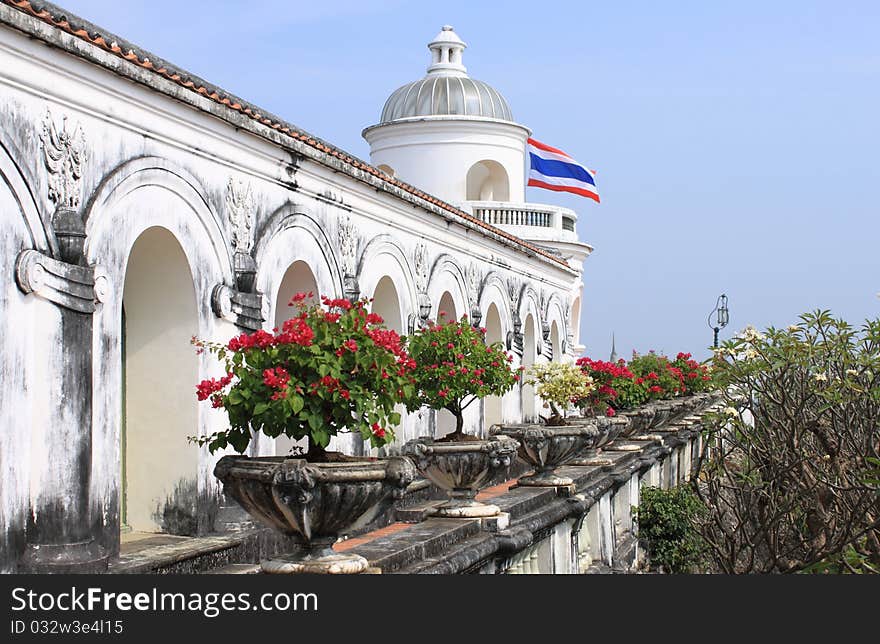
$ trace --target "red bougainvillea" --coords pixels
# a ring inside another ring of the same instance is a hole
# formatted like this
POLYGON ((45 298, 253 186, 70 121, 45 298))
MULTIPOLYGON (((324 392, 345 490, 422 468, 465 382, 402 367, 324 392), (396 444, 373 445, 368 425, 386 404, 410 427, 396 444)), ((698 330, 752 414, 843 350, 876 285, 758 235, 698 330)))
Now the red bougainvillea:
POLYGON ((230 423, 230 428, 197 440, 213 451, 231 446, 240 453, 247 448, 254 430, 275 438, 282 434, 294 439, 309 438, 309 459, 321 460, 330 437, 341 432, 357 432, 373 446, 380 446, 394 439, 392 427, 400 422, 400 415, 394 411, 394 405, 413 395, 415 362, 406 351, 397 332, 382 326, 382 317, 367 311, 367 299, 352 303, 347 300, 322 298, 323 306, 308 303, 313 294, 299 293, 289 303, 297 308, 298 314, 271 332, 263 330, 236 336, 225 345, 194 340, 200 351, 210 351, 224 364, 226 376, 204 380, 195 387, 198 400, 210 400, 213 407, 225 409, 230 423))

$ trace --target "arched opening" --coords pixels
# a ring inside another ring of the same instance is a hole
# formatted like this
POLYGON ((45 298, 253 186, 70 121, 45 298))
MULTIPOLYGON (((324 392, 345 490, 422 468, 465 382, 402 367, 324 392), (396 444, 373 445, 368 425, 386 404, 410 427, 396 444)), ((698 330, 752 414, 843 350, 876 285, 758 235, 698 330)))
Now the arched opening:
POLYGON ((315 275, 307 263, 300 260, 291 264, 286 271, 279 286, 275 302, 274 327, 281 328, 283 322, 296 315, 296 307, 289 305, 292 297, 301 292, 314 294, 312 298, 307 298, 307 302, 316 303, 321 299, 315 275))
MULTIPOLYGON (((458 315, 452 295, 449 291, 444 291, 438 304, 436 321, 441 324, 457 320, 458 315)), ((444 410, 437 410, 436 415, 435 436, 442 436, 455 431, 455 419, 451 412, 444 410)))
MULTIPOLYGON (((379 280, 374 291, 371 312, 377 314, 383 318, 385 327, 396 331, 400 334, 404 333, 400 301, 397 289, 392 279, 386 275, 379 280)), ((395 441, 399 441, 404 437, 405 429, 402 421, 401 425, 395 429, 395 441)), ((395 410, 401 414, 401 419, 405 419, 406 409, 404 405, 396 405, 395 410)), ((368 443, 362 443, 355 449, 359 449, 368 454, 371 448, 368 443)))
POLYGON ((562 358, 559 328, 556 321, 554 320, 551 325, 550 342, 551 353, 550 360, 553 361, 560 362, 562 358))
POLYGON ((454 321, 458 319, 455 303, 451 294, 446 290, 441 297, 437 309, 436 321, 440 324, 447 322, 454 321))
POLYGON ((571 323, 573 326, 572 330, 573 339, 575 346, 580 346, 580 316, 581 302, 580 297, 576 297, 572 305, 571 318, 571 323))
MULTIPOLYGON (((522 364, 525 368, 527 373, 531 365, 535 364, 536 354, 536 337, 535 322, 532 315, 528 314, 525 321, 524 327, 523 350, 522 364)), ((535 390, 533 385, 524 383, 522 386, 522 402, 523 420, 527 422, 532 422, 536 420, 536 409, 535 390)))
POLYGON ((393 281, 389 276, 384 276, 379 281, 374 292, 371 312, 378 314, 383 318, 385 326, 398 332, 403 334, 403 323, 400 308, 400 302, 397 290, 393 281))
POLYGON ((378 166, 378 169, 387 175, 391 177, 395 177, 395 172, 392 167, 386 164, 382 164, 378 166))
POLYGON ((198 410, 193 388, 198 376, 197 359, 190 345, 190 338, 199 332, 193 279, 187 258, 174 235, 164 228, 152 227, 143 232, 132 246, 125 275, 122 321, 123 423, 121 435, 122 479, 121 524, 123 531, 154 532, 194 535, 198 532, 197 499, 198 448, 188 443, 187 437, 198 433, 198 410))
MULTIPOLYGON (((494 424, 498 424, 503 422, 502 401, 502 397, 498 396, 487 396, 483 402, 483 422, 484 432, 488 432, 489 428, 494 424)), ((500 314, 495 304, 491 303, 488 308, 485 319, 486 337, 486 343, 491 344, 495 342, 503 342, 503 334, 500 314)))
MULTIPOLYGON (((296 314, 296 308, 289 305, 293 296, 302 292, 314 294, 310 301, 318 302, 320 296, 315 275, 306 262, 299 260, 292 263, 286 271, 279 286, 275 302, 274 327, 280 329, 285 321, 296 314)), ((303 450, 307 447, 305 439, 296 441, 284 435, 280 435, 275 440, 275 455, 280 456, 292 455, 294 446, 300 446, 303 450)))
POLYGON ((466 199, 473 201, 509 201, 509 180, 508 175, 504 167, 496 161, 484 160, 476 163, 468 170, 466 181, 466 199))

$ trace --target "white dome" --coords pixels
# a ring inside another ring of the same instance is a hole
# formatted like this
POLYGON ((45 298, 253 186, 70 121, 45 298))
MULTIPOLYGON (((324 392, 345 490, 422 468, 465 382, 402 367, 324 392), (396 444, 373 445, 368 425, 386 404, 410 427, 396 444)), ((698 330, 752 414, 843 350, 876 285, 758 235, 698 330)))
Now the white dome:
POLYGON ((380 123, 386 123, 403 119, 414 118, 455 116, 485 118, 513 121, 511 111, 507 102, 501 94, 489 84, 469 77, 462 62, 462 54, 466 44, 460 39, 451 26, 444 26, 441 31, 428 46, 432 53, 432 63, 428 68, 428 73, 423 79, 406 84, 393 92, 383 107, 380 123))
POLYGON ((409 83, 396 90, 386 102, 382 111, 380 122, 384 123, 407 118, 452 115, 482 117, 513 121, 511 111, 507 102, 498 91, 486 83, 466 76, 428 75, 423 79, 409 83))

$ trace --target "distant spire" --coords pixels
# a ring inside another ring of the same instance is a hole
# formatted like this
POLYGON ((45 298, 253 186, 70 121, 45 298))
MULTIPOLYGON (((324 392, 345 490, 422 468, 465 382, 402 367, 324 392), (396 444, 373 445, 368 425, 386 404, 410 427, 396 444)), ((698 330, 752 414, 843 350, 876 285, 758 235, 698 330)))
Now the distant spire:
POLYGON ((615 335, 616 334, 612 333, 612 345, 610 357, 610 362, 616 362, 617 360, 616 348, 615 343, 615 335))

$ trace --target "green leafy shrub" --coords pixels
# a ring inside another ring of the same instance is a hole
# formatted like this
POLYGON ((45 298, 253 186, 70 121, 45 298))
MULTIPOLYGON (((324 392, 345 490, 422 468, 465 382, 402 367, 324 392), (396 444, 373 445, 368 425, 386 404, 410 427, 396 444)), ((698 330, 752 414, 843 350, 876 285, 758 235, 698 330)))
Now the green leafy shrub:
POLYGON ((199 351, 212 353, 223 366, 226 376, 203 380, 196 388, 197 398, 227 412, 230 428, 213 434, 192 439, 213 452, 230 446, 242 454, 256 431, 271 437, 285 435, 295 440, 308 437, 308 461, 321 461, 327 458, 325 449, 333 435, 344 432, 357 432, 375 448, 393 440, 393 426, 400 422, 400 415, 393 407, 414 391, 413 371, 416 365, 407 353, 397 333, 384 327, 382 317, 367 311, 368 300, 363 299, 353 303, 347 300, 322 298, 325 307, 310 303, 311 293, 297 293, 290 302, 299 312, 273 333, 262 330, 237 336, 225 344, 192 339, 199 351))
POLYGON ((452 413, 456 420, 456 430, 450 435, 450 440, 460 440, 464 437, 463 412, 472 403, 487 396, 501 396, 511 389, 520 378, 520 372, 510 367, 513 357, 504 350, 500 341, 486 345, 484 328, 474 328, 464 315, 459 321, 451 321, 445 324, 432 324, 415 332, 409 339, 407 346, 410 355, 415 362, 412 373, 414 386, 407 397, 406 403, 409 411, 416 411, 423 405, 436 409, 445 409, 452 413))
POLYGON ((637 524, 638 537, 646 544, 650 565, 671 573, 689 573, 697 571, 704 559, 705 545, 698 530, 696 519, 705 512, 705 508, 691 490, 684 485, 667 490, 655 487, 643 487, 641 491, 640 505, 632 510, 637 524))

